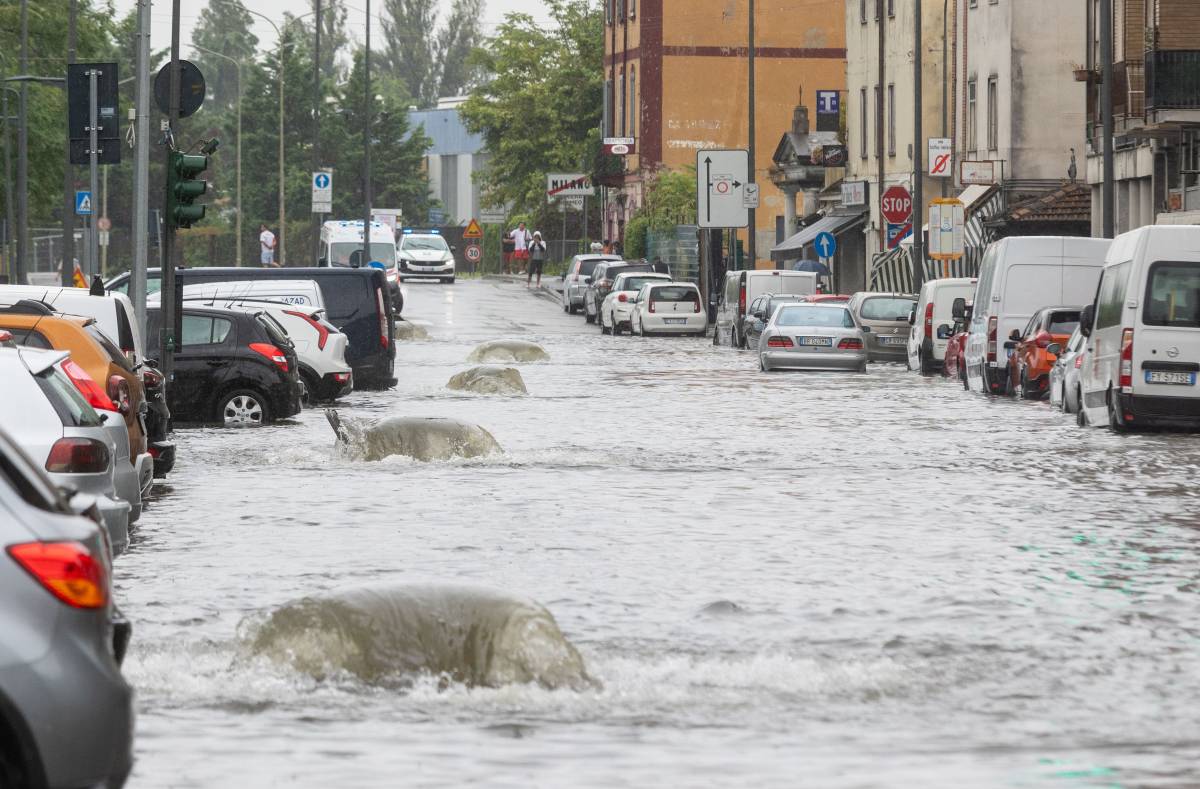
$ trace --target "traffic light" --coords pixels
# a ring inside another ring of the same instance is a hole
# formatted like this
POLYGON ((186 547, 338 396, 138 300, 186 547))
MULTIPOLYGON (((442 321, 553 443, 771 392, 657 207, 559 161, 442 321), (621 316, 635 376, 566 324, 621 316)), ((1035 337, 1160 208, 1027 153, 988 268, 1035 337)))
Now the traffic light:
POLYGON ((206 206, 194 204, 196 199, 204 195, 208 188, 207 181, 195 179, 209 167, 209 156, 205 154, 188 154, 176 151, 171 153, 171 162, 168 173, 168 221, 178 228, 188 228, 205 217, 206 206))

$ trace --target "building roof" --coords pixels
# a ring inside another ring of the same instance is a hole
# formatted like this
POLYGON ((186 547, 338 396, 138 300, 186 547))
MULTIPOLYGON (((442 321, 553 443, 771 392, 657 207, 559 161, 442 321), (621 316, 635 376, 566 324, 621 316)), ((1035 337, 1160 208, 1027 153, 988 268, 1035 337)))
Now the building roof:
POLYGON ((484 144, 482 136, 469 133, 462 121, 457 107, 413 111, 409 111, 409 122, 412 129, 423 126, 425 133, 433 142, 425 154, 434 155, 474 154, 483 151, 484 144))
POLYGON ((1007 217, 1010 222, 1091 222, 1091 190, 1088 184, 1077 182, 1064 182, 1063 186, 1056 190, 1047 194, 1022 201, 1011 206, 1007 217))

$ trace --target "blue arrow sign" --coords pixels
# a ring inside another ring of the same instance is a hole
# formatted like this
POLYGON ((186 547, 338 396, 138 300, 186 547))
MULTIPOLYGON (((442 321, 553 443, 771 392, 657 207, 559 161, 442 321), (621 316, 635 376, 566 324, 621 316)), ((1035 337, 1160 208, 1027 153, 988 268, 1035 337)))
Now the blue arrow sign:
POLYGON ((832 258, 837 249, 837 244, 835 236, 828 232, 821 232, 816 237, 814 241, 814 246, 820 258, 832 258))
POLYGON ((75 214, 82 216, 89 216, 93 214, 91 192, 87 190, 77 190, 75 196, 75 214))
POLYGON ((326 173, 323 172, 315 174, 313 182, 315 187, 322 190, 327 189, 330 184, 330 176, 326 173))

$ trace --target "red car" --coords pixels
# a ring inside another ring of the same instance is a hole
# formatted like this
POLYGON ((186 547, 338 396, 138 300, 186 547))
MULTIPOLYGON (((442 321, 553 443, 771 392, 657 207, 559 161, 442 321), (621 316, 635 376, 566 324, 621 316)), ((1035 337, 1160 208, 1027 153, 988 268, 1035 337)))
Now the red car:
POLYGON ((968 388, 966 380, 965 350, 969 334, 968 327, 971 319, 972 307, 969 303, 966 308, 962 319, 955 320, 946 346, 942 371, 943 377, 958 377, 963 384, 964 388, 968 388))
POLYGON ((810 303, 825 304, 846 303, 852 298, 848 295, 836 294, 829 294, 819 293, 804 296, 804 300, 810 303))

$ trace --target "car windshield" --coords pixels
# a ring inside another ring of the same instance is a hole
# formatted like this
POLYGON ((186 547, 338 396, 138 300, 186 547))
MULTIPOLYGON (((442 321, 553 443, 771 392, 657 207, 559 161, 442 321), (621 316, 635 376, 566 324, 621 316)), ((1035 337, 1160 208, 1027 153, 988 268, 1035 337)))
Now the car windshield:
POLYGON ((671 286, 667 287, 659 287, 651 289, 651 299, 655 302, 692 302, 698 299, 697 291, 692 288, 684 286, 671 286))
POLYGON ((626 277, 617 282, 618 287, 613 288, 623 291, 638 291, 645 285, 650 282, 663 281, 658 277, 626 277))
MULTIPOLYGON (((330 265, 340 267, 350 267, 352 259, 357 259, 355 253, 361 251, 363 245, 359 242, 338 242, 330 245, 331 258, 330 265)), ((371 242, 371 262, 380 262, 390 267, 394 265, 396 260, 394 244, 383 242, 371 242)))
POLYGON ((1049 317, 1048 324, 1048 333, 1055 335, 1070 335, 1076 329, 1079 324, 1080 316, 1080 311, 1074 310, 1072 311, 1053 311, 1049 317))
POLYGON ((813 306, 787 306, 781 308, 775 321, 776 326, 808 326, 838 328, 855 328, 854 321, 848 309, 813 306))
POLYGON ((411 250, 424 251, 440 251, 444 252, 449 251, 448 244, 442 236, 438 235, 407 235, 402 238, 401 245, 401 249, 407 251, 411 250))
POLYGON ((891 321, 907 321, 916 299, 895 297, 875 297, 866 299, 863 303, 861 309, 862 318, 868 320, 891 321))
POLYGON ((1152 265, 1148 280, 1143 321, 1146 325, 1200 328, 1200 262, 1157 262, 1152 265))

